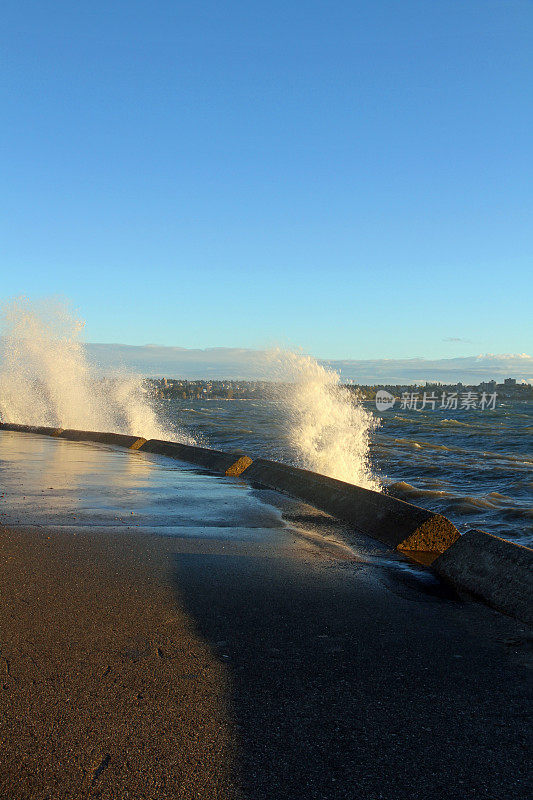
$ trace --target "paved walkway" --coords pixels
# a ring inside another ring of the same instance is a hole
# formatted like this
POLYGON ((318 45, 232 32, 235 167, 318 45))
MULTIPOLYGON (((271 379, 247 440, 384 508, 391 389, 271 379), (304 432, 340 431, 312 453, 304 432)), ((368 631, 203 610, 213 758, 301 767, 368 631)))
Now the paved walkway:
POLYGON ((424 798, 526 798, 532 794, 528 779, 528 632, 515 622, 475 602, 457 598, 427 572, 304 505, 237 480, 210 476, 176 462, 148 454, 0 431, 0 641, 0 798, 56 800, 139 798, 424 798))

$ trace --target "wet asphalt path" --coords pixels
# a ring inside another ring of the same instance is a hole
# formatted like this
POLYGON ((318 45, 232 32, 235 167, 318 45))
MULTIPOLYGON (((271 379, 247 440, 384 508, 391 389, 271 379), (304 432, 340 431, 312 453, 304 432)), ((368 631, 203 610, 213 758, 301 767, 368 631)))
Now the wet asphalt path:
POLYGON ((248 798, 523 798, 531 796, 529 764, 530 636, 523 626, 471 600, 456 597, 426 571, 304 505, 237 480, 211 476, 171 460, 141 453, 3 431, 0 435, 0 601, 0 797, 23 798, 248 798))

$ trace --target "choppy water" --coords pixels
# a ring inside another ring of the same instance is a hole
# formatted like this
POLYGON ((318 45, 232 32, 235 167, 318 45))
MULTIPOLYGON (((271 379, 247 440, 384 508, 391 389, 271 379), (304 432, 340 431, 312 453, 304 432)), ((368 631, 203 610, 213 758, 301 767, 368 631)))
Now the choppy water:
MULTIPOLYGON (((529 546, 533 546, 533 510, 531 501, 533 485, 533 454, 531 445, 533 429, 533 408, 527 403, 498 404, 495 410, 395 411, 377 412, 373 403, 365 403, 366 408, 381 419, 381 426, 371 433, 370 450, 371 467, 388 492, 402 499, 444 514, 463 532, 475 527, 529 546)), ((297 464, 301 462, 301 457, 291 444, 282 408, 268 401, 203 399, 198 401, 184 400, 168 400, 163 403, 162 412, 169 422, 185 429, 204 445, 227 450, 244 450, 252 456, 278 459, 297 464)))

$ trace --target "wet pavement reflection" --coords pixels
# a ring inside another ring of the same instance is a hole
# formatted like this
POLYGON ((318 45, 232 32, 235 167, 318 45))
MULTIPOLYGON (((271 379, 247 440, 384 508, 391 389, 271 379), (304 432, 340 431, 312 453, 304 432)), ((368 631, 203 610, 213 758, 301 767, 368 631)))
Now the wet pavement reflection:
POLYGON ((98 528, 106 531, 124 529, 183 536, 189 531, 193 536, 256 537, 264 530, 269 532, 285 529, 281 511, 260 501, 243 481, 214 476, 167 458, 113 447, 3 431, 0 437, 0 521, 6 525, 43 526, 58 528, 98 528))
POLYGON ((31 434, 2 431, 0 435, 0 523, 7 526, 68 531, 92 530, 96 533, 134 532, 196 540, 195 548, 205 548, 208 540, 222 549, 231 543, 254 543, 258 551, 265 548, 300 560, 323 555, 325 560, 350 570, 363 568, 367 576, 395 594, 402 593, 420 601, 426 598, 454 598, 454 594, 430 572, 377 542, 357 533, 344 524, 301 502, 267 489, 250 485, 241 479, 218 476, 167 457, 95 443, 76 442, 31 434))

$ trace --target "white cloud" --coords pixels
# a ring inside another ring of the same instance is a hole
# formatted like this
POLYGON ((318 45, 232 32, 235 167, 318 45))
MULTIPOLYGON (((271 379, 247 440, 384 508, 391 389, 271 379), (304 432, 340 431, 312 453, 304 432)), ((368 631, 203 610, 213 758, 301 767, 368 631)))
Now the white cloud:
MULTIPOLYGON (((98 363, 104 371, 110 372, 122 365, 146 376, 182 377, 187 379, 216 378, 266 379, 270 375, 265 351, 257 351, 240 348, 224 348, 190 349, 157 345, 134 346, 121 344, 87 344, 86 348, 90 358, 98 363)), ((490 354, 434 360, 420 358, 363 360, 350 359, 322 361, 320 362, 340 372, 342 379, 364 384, 409 383, 429 381, 476 383, 492 379, 500 382, 506 377, 513 377, 520 381, 533 382, 533 357, 527 353, 511 354, 490 354)))

